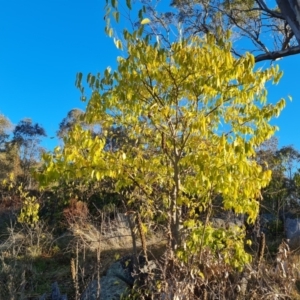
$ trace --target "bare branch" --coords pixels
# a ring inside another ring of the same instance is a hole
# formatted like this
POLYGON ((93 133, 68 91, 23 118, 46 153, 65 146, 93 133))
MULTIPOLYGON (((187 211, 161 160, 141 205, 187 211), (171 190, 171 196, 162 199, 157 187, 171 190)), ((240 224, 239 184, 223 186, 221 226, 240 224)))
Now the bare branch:
POLYGON ((266 12, 272 17, 278 18, 284 20, 285 20, 284 16, 280 13, 270 9, 271 8, 268 8, 264 0, 256 0, 257 5, 258 3, 259 8, 265 12, 266 12))
POLYGON ((295 55, 300 53, 300 46, 296 46, 283 50, 276 51, 270 52, 266 52, 268 53, 261 54, 255 57, 255 62, 260 62, 266 60, 274 60, 288 56, 295 55))

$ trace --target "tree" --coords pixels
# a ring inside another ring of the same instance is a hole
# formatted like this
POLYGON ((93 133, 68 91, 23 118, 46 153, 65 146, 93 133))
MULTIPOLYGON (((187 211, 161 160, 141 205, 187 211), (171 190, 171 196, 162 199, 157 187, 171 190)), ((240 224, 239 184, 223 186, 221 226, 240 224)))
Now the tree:
POLYGON ((0 150, 4 148, 5 146, 5 144, 9 136, 8 131, 11 130, 12 126, 11 122, 10 121, 8 118, 1 114, 0 115, 0 150))
POLYGON ((299 173, 299 163, 300 153, 292 146, 286 146, 278 149, 278 142, 276 138, 272 138, 261 145, 257 151, 256 160, 265 170, 268 169, 272 171, 272 177, 270 182, 262 191, 262 198, 260 212, 273 215, 274 221, 273 225, 276 225, 271 229, 276 229, 276 235, 280 229, 283 230, 283 226, 279 226, 285 219, 287 213, 293 214, 299 210, 299 187, 298 183, 299 173))
MULTIPOLYGON (((298 151, 292 146, 285 146, 278 150, 275 154, 278 166, 277 169, 277 174, 275 173, 274 179, 276 180, 281 177, 282 185, 279 191, 285 193, 285 197, 282 202, 282 207, 278 204, 277 205, 277 210, 281 209, 283 214, 286 212, 286 208, 291 208, 296 205, 298 206, 299 193, 297 185, 297 167, 299 167, 300 155, 299 151, 298 151)), ((279 201, 276 202, 280 203, 279 201)))
POLYGON ((9 139, 9 132, 12 128, 12 124, 8 118, 1 114, 0 115, 0 179, 2 179, 6 178, 10 171, 12 171, 13 167, 13 163, 11 159, 12 155, 8 155, 12 153, 14 151, 10 151, 9 148, 8 141, 9 143, 8 137, 9 139))
POLYGON ((11 141, 10 136, 13 126, 9 119, 3 115, 0 115, 0 180, 9 178, 10 174, 12 174, 15 176, 19 173, 20 169, 20 161, 18 156, 18 152, 16 148, 11 141))
POLYGON ((33 124, 31 119, 25 119, 20 121, 13 131, 13 137, 12 141, 15 146, 17 146, 21 162, 22 176, 22 181, 25 186, 31 188, 31 178, 30 169, 38 162, 40 155, 43 151, 43 148, 39 146, 40 141, 41 137, 47 136, 43 127, 38 124, 33 124))
POLYGON ((62 138, 68 134, 68 133, 72 128, 74 126, 77 124, 82 124, 82 120, 84 113, 82 110, 78 109, 73 109, 69 111, 67 115, 62 121, 59 126, 59 130, 58 130, 57 134, 59 138, 62 138))
MULTIPOLYGON (((238 56, 244 55, 245 46, 248 51, 255 53, 255 62, 266 60, 275 60, 283 57, 300 53, 300 4, 295 0, 278 0, 272 4, 268 3, 264 0, 184 0, 176 0, 170 1, 171 6, 168 11, 164 10, 159 11, 158 7, 161 1, 143 0, 139 1, 143 6, 139 14, 139 21, 130 23, 140 27, 140 22, 143 18, 143 15, 148 15, 151 21, 151 25, 147 33, 164 42, 167 36, 174 34, 174 24, 178 24, 180 28, 180 34, 187 36, 202 36, 208 33, 213 34, 218 38, 228 30, 232 30, 233 34, 232 40, 233 44, 232 52, 238 56), (162 35, 163 30, 166 34, 162 35)), ((107 1, 107 20, 109 20, 109 15, 113 10, 113 15, 118 21, 120 13, 116 0, 107 1)), ((133 1, 132 0, 125 1, 130 9, 133 1)), ((110 26, 108 21, 107 32, 111 34, 110 26)), ((123 15, 127 15, 122 11, 123 15)))
POLYGON ((126 32, 124 37, 127 43, 128 58, 119 58, 116 72, 106 68, 103 76, 94 81, 93 92, 87 106, 85 121, 91 124, 98 123, 101 128, 121 127, 126 129, 128 137, 134 142, 113 151, 105 151, 106 138, 94 135, 80 126, 75 126, 64 140, 64 147, 44 155, 44 168, 39 177, 42 186, 57 181, 61 176, 72 179, 80 178, 89 181, 111 178, 115 181, 115 191, 121 195, 127 208, 141 215, 143 221, 148 220, 143 230, 154 220, 164 220, 172 258, 175 254, 185 263, 198 270, 204 250, 208 249, 227 264, 240 269, 251 258, 244 250, 245 229, 236 227, 218 228, 210 221, 215 211, 216 200, 221 198, 222 210, 232 210, 237 214, 247 214, 249 222, 253 222, 257 216, 259 204, 257 198, 261 189, 267 185, 271 177, 271 171, 264 171, 255 160, 255 148, 274 134, 276 127, 269 125, 270 118, 278 116, 285 103, 283 99, 274 105, 266 103, 267 92, 264 86, 268 80, 277 83, 281 75, 276 66, 264 71, 254 71, 254 57, 249 54, 236 60, 231 53, 231 45, 225 38, 217 40, 209 34, 204 38, 194 37, 175 41, 168 47, 150 44, 147 39, 139 38, 139 32, 126 32))
POLYGON ((98 123, 92 124, 87 124, 84 120, 84 112, 79 109, 73 109, 68 112, 67 116, 62 121, 59 126, 59 129, 57 133, 58 137, 63 138, 67 136, 69 132, 77 125, 83 128, 89 129, 94 136, 105 137, 106 141, 105 149, 108 151, 115 151, 121 147, 125 145, 126 142, 129 142, 126 136, 126 129, 119 126, 113 126, 109 128, 99 128, 98 123), (103 133, 106 132, 106 134, 103 133))

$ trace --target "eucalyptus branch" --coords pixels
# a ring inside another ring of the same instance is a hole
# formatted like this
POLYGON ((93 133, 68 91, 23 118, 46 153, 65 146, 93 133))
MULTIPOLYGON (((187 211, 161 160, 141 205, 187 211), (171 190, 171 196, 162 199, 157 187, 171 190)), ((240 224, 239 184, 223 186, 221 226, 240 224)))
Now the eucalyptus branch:
POLYGON ((255 56, 255 63, 267 60, 274 60, 272 61, 285 57, 295 55, 300 53, 300 46, 295 46, 290 48, 282 50, 269 52, 255 56))
POLYGON ((267 12, 270 16, 284 20, 285 20, 285 19, 282 14, 270 9, 266 4, 264 0, 256 0, 256 2, 261 9, 262 11, 267 12))

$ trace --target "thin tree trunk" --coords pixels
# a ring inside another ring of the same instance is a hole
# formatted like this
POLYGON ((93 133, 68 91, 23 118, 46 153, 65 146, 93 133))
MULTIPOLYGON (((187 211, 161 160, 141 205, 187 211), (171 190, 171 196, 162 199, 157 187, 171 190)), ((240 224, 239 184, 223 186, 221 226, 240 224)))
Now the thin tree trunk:
POLYGON ((177 249, 181 242, 180 232, 181 214, 181 206, 176 202, 178 202, 180 186, 180 179, 179 162, 179 158, 175 158, 174 169, 174 183, 173 190, 171 196, 171 203, 170 207, 171 213, 171 228, 172 240, 171 245, 173 252, 177 249))

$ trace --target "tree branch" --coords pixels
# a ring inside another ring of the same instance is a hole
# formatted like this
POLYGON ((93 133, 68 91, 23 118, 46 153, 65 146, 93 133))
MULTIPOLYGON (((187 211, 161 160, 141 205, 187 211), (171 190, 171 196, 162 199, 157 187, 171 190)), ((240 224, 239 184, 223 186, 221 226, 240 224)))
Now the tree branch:
POLYGON ((268 8, 264 0, 256 0, 256 2, 261 10, 262 10, 270 15, 270 16, 284 20, 285 20, 284 16, 280 13, 270 9, 271 8, 268 8))
POLYGON ((274 60, 288 56, 295 55, 300 53, 300 46, 297 46, 282 50, 270 52, 266 52, 268 53, 261 54, 255 57, 255 63, 267 60, 274 60))

